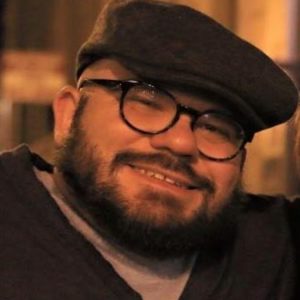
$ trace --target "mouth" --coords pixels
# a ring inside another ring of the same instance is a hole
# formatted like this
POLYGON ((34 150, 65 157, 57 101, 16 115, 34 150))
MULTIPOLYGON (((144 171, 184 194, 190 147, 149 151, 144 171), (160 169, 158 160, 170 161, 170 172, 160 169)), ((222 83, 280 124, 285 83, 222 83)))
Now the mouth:
POLYGON ((180 179, 174 176, 168 175, 159 171, 147 168, 140 167, 132 165, 129 166, 136 171, 141 174, 168 184, 176 187, 179 188, 187 190, 194 190, 198 188, 194 185, 186 181, 187 180, 180 179))

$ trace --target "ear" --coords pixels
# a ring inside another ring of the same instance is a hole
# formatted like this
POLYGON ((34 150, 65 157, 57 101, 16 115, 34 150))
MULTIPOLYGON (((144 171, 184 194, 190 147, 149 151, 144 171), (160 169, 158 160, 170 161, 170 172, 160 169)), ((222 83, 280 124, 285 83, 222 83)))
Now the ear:
POLYGON ((66 86, 59 91, 56 96, 53 103, 54 121, 54 138, 56 145, 61 145, 64 140, 68 135, 73 118, 75 112, 80 99, 80 95, 78 90, 71 86, 66 86))

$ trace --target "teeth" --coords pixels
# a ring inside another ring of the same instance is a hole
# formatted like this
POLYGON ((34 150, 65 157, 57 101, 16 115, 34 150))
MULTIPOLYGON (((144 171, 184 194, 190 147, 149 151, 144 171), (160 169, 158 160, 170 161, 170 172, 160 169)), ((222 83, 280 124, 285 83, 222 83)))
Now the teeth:
POLYGON ((165 178, 165 181, 171 184, 175 184, 177 183, 173 180, 169 178, 165 178))
POLYGON ((180 187, 186 187, 180 183, 179 183, 172 179, 163 175, 163 174, 152 172, 154 171, 148 171, 144 169, 136 168, 140 173, 148 176, 151 177, 155 178, 162 181, 165 181, 170 184, 180 187))
POLYGON ((161 180, 166 180, 166 176, 165 178, 162 174, 155 173, 153 176, 158 179, 161 180))

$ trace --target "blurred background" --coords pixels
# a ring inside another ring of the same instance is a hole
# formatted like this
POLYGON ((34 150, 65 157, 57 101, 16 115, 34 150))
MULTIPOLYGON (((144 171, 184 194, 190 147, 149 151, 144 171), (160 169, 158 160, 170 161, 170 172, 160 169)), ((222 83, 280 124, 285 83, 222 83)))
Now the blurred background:
MULTIPOLYGON (((53 122, 51 103, 56 92, 66 83, 74 84, 74 65, 76 53, 79 47, 89 34, 99 11, 106 1, 96 0, 0 0, 0 81, 0 152, 26 142, 37 152, 51 161, 53 153, 52 126, 53 122)), ((208 14, 239 35, 261 49, 276 61, 295 81, 300 87, 300 0, 176 0, 172 2, 187 4, 208 14)), ((248 147, 248 159, 245 169, 244 181, 246 189, 251 192, 276 194, 281 193, 292 195, 300 192, 295 161, 293 156, 294 130, 292 124, 288 123, 260 133, 248 147)))

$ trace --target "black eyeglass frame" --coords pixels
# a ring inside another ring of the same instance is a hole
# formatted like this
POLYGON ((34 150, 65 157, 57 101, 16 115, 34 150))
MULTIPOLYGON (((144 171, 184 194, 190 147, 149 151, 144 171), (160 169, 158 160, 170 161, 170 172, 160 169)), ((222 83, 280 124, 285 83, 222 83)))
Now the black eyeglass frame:
MULTIPOLYGON (((119 98, 119 112, 122 119, 130 128, 143 134, 151 135, 155 135, 166 131, 176 124, 181 114, 188 114, 191 118, 191 130, 193 130, 195 124, 199 117, 208 114, 214 114, 227 117, 228 118, 233 118, 232 114, 225 111, 218 110, 212 109, 201 112, 192 108, 177 102, 175 97, 168 91, 150 83, 138 80, 119 80, 88 78, 89 79, 84 79, 79 83, 78 90, 86 86, 101 86, 110 89, 110 90, 119 89, 121 90, 121 94, 119 98), (172 99, 176 105, 176 112, 174 116, 169 125, 162 129, 152 132, 145 131, 138 128, 131 124, 126 118, 124 114, 124 100, 126 95, 131 88, 138 85, 143 85, 158 90, 164 94, 168 95, 172 99)), ((235 121, 231 121, 234 123, 240 128, 243 136, 241 144, 233 155, 225 158, 217 158, 211 157, 198 149, 199 153, 206 158, 213 161, 218 161, 220 162, 230 160, 237 156, 244 147, 247 142, 251 141, 252 135, 246 132, 240 124, 235 121)))

